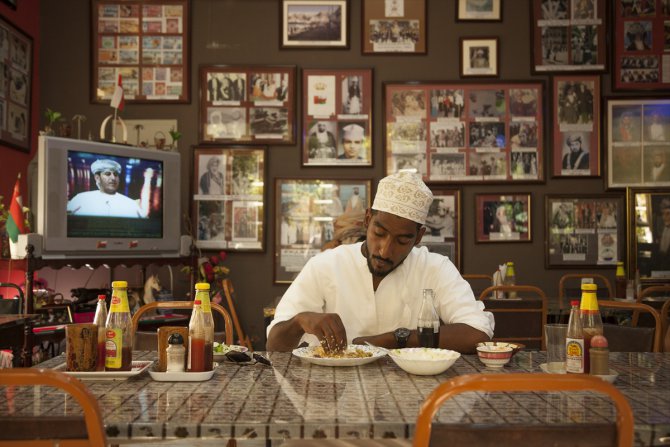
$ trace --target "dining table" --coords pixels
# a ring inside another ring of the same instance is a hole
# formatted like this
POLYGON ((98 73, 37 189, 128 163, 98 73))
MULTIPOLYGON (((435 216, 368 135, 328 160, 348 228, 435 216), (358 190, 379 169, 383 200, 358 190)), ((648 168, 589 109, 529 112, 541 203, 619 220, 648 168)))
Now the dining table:
MULTIPOLYGON (((488 368, 474 355, 463 355, 444 373, 428 376, 412 375, 399 368, 389 356, 383 356, 369 363, 352 366, 323 366, 288 352, 264 353, 273 362, 270 367, 258 362, 238 364, 227 360, 217 362, 212 378, 201 382, 156 382, 147 371, 119 380, 82 380, 99 402, 109 443, 115 445, 145 442, 159 442, 206 445, 223 445, 231 439, 240 445, 265 446, 280 445, 288 439, 377 439, 381 438, 412 439, 420 406, 432 390, 447 379, 466 374, 542 373, 546 352, 520 351, 503 368, 488 368)), ((616 437, 616 409, 606 396, 590 392, 551 392, 487 393, 465 393, 446 401, 434 419, 432 445, 464 445, 468 440, 476 445, 499 439, 502 427, 522 440, 522 445, 611 445, 616 437)), ((628 399, 635 417, 635 446, 661 445, 670 438, 670 353, 610 353, 610 366, 615 385, 628 399)), ((27 436, 52 436, 59 433, 85 433, 80 407, 66 394, 44 387, 0 387, 0 439, 15 439, 27 436)), ((61 355, 35 366, 41 368, 60 368, 66 359, 61 355)), ((154 361, 158 355, 151 351, 135 351, 135 361, 154 361)))

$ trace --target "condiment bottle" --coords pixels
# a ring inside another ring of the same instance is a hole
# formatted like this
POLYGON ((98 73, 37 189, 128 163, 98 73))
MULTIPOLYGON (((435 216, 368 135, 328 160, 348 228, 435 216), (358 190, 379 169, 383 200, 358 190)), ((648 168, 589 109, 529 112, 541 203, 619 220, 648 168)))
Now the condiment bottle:
POLYGON ((182 335, 178 333, 172 333, 168 340, 168 346, 166 349, 167 366, 165 371, 169 372, 184 372, 185 356, 185 352, 184 341, 182 335))
POLYGON ((589 352, 591 344, 591 340, 594 335, 603 335, 603 328, 601 316, 599 310, 596 292, 597 290, 597 285, 592 283, 586 283, 582 285, 582 295, 580 309, 582 323, 582 327, 584 339, 584 373, 590 373, 590 357, 589 352))
POLYGON ((213 368, 213 347, 211 342, 207 344, 208 335, 200 300, 195 300, 193 311, 189 324, 189 340, 188 361, 187 370, 190 372, 198 372, 211 371, 213 368))
POLYGON ((609 352, 607 339, 601 335, 595 335, 591 341, 591 347, 589 352, 591 363, 590 374, 595 375, 609 375, 609 352))
POLYGON ((434 307, 434 291, 431 289, 423 289, 423 298, 418 317, 417 332, 418 332, 419 344, 421 347, 434 348, 439 348, 439 329, 440 323, 438 315, 434 307))
POLYGON ((195 300, 200 300, 204 318, 205 326, 207 329, 206 333, 212 335, 206 341, 212 345, 213 345, 214 327, 214 321, 211 309, 210 294, 210 284, 205 282, 195 283, 195 300))
MULTIPOLYGON (((506 267, 505 276, 503 282, 504 286, 514 286, 516 281, 515 280, 515 272, 514 263, 510 261, 511 262, 507 262, 506 267)), ((508 291, 507 294, 507 298, 514 299, 518 296, 516 291, 508 291)))
POLYGON ((132 353, 133 339, 132 324, 127 295, 127 281, 114 281, 112 284, 112 294, 110 310, 107 318, 105 334, 105 366, 107 371, 130 371, 132 364, 132 353))
POLYGON ((571 309, 566 337, 566 363, 565 368, 567 373, 584 373, 584 339, 578 299, 571 302, 571 309))
POLYGON ((615 281, 615 293, 617 298, 626 298, 626 293, 627 281, 623 262, 617 262, 615 281))
POLYGON ((106 326, 107 316, 106 295, 99 294, 93 323, 97 326, 98 330, 97 335, 97 352, 96 371, 105 371, 106 353, 106 326))

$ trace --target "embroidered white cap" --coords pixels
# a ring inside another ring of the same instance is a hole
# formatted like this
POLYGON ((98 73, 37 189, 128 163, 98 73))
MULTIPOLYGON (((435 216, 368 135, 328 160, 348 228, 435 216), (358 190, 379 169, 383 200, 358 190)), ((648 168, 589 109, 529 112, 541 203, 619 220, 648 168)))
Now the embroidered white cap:
POLYGON ((364 140, 365 136, 365 131, 363 127, 359 125, 355 124, 349 124, 343 128, 343 139, 351 141, 360 141, 364 140))
POLYGON ((373 210, 387 212, 423 225, 425 222, 429 209, 433 201, 433 194, 417 174, 404 171, 387 176, 380 181, 372 207, 373 210))
POLYGON ((107 170, 116 172, 117 174, 121 174, 121 165, 117 162, 113 160, 107 159, 99 159, 91 164, 91 172, 94 174, 107 170))

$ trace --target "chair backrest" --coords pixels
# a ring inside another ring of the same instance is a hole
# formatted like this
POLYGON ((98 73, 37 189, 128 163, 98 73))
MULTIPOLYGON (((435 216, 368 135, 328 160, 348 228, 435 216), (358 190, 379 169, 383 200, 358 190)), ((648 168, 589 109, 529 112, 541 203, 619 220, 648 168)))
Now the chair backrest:
POLYGON ((660 352, 661 348, 662 330, 661 319, 659 313, 655 309, 648 305, 634 302, 627 302, 603 300, 598 300, 598 304, 600 309, 609 308, 628 310, 635 312, 646 312, 650 313, 655 322, 652 343, 648 344, 644 342, 644 335, 645 331, 649 333, 650 328, 638 328, 634 321, 632 326, 627 327, 608 324, 604 325, 605 335, 608 339, 610 351, 614 351, 635 352, 652 350, 654 352, 660 352))
POLYGON ((498 341, 515 341, 525 344, 527 348, 538 348, 542 350, 546 348, 545 342, 544 325, 547 321, 547 299, 545 294, 539 287, 527 285, 516 285, 512 286, 498 285, 485 288, 478 298, 485 302, 486 310, 492 312, 496 320, 496 327, 493 340, 498 341), (517 292, 518 299, 489 299, 495 292, 517 292))
MULTIPOLYGON (((143 314, 155 309, 193 309, 193 301, 157 301, 155 302, 147 303, 139 308, 132 317, 133 333, 137 333, 139 322, 143 314)), ((225 344, 234 344, 232 320, 228 311, 218 304, 215 303, 211 303, 212 312, 216 312, 222 316, 224 320, 225 340, 225 344)))
POLYGON ((231 279, 223 279, 223 289, 226 299, 229 311, 231 315, 235 331, 237 334, 237 343, 251 350, 252 348, 250 340, 248 336, 246 336, 239 321, 236 310, 234 297, 235 293, 231 279))
POLYGON ((0 299, 0 314, 21 314, 24 301, 24 297, 23 290, 17 284, 4 282, 0 282, 0 288, 12 288, 18 290, 18 298, 10 299, 0 299))
MULTIPOLYGON (((559 284, 559 299, 563 299, 567 297, 567 291, 569 290, 566 283, 579 279, 580 281, 579 286, 573 289, 577 290, 581 290, 581 280, 585 278, 591 278, 594 283, 598 285, 598 292, 599 298, 612 299, 614 296, 613 290, 610 282, 608 278, 601 274, 595 273, 568 273, 560 277, 559 284), (603 287, 607 292, 606 297, 602 292, 603 287)), ((575 296, 572 298, 580 298, 581 292, 575 296)))
POLYGON ((479 296, 482 290, 493 285, 493 276, 486 274, 463 274, 462 277, 470 283, 472 289, 475 296, 479 296))
POLYGON ((61 372, 52 370, 35 368, 17 368, 0 370, 0 386, 34 386, 38 385, 52 387, 60 389, 72 396, 80 405, 83 411, 88 439, 20 440, 0 441, 0 446, 45 446, 58 445, 63 447, 72 446, 89 446, 94 447, 107 445, 102 416, 97 400, 84 384, 77 379, 61 372))
MULTIPOLYGON (((670 297, 670 284, 665 284, 667 285, 650 286, 643 289, 641 291, 638 295, 636 302, 644 304, 643 301, 646 298, 658 297, 659 296, 666 297, 670 297)), ((638 325, 639 313, 635 312, 633 316, 633 320, 634 324, 638 325)), ((663 320, 663 315, 661 312, 661 316, 663 320)))
POLYGON ((661 317, 664 336, 664 352, 670 352, 670 299, 663 304, 660 315, 661 317))
POLYGON ((632 410, 624 395, 615 387, 599 378, 586 375, 565 374, 521 373, 511 374, 475 374, 459 376, 446 381, 433 390, 424 402, 419 412, 416 425, 414 440, 414 447, 427 447, 429 443, 433 419, 439 408, 447 399, 464 392, 501 391, 593 391, 605 394, 612 400, 617 410, 617 417, 616 421, 618 436, 618 446, 629 446, 633 444, 634 422, 632 410))

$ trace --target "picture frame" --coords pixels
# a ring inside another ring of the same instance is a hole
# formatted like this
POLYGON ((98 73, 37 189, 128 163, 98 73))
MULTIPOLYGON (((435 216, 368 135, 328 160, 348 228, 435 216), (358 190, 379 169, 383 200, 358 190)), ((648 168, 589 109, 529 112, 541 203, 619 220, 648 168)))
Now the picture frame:
POLYGON ((427 7, 426 0, 362 0, 361 26, 362 46, 362 54, 427 54, 427 7))
POLYGON ((285 49, 349 49, 349 0, 281 0, 280 5, 280 15, 281 19, 280 34, 280 48, 285 49), (325 16, 329 17, 326 23, 321 18, 325 16))
POLYGON ((666 189, 652 188, 627 188, 627 195, 628 212, 627 216, 629 228, 630 249, 628 258, 630 270, 634 272, 639 271, 640 279, 643 283, 670 283, 670 257, 668 252, 667 231, 664 227, 670 223, 670 191, 666 189))
POLYGON ((191 5, 190 0, 139 0, 132 2, 120 0, 93 0, 91 8, 92 50, 91 103, 109 104, 120 77, 124 91, 124 102, 129 103, 166 103, 175 104, 190 103, 190 35, 191 5))
POLYGON ((553 164, 552 177, 597 177, 601 175, 600 149, 600 99, 601 95, 600 76, 583 74, 579 76, 557 75, 553 77, 553 112, 552 116, 553 124, 553 152, 552 156, 553 164))
POLYGON ((462 265, 461 240, 462 223, 461 214, 461 193, 460 189, 455 189, 436 187, 431 187, 434 197, 426 219, 425 227, 426 231, 423 236, 420 245, 427 247, 429 251, 438 253, 448 257, 456 267, 460 270, 462 265))
POLYGON ((637 4, 633 2, 616 1, 613 9, 611 22, 613 27, 612 38, 613 55, 612 59, 611 78, 612 91, 670 91, 670 53, 670 43, 668 23, 670 19, 670 5, 664 0, 654 0, 637 4))
POLYGON ((373 90, 372 69, 345 70, 303 69, 302 76, 303 93, 302 166, 313 166, 368 167, 373 165, 372 90, 373 90))
POLYGON ((200 125, 199 135, 201 144, 252 144, 291 145, 295 144, 296 67, 264 65, 255 66, 209 65, 200 67, 200 125))
POLYGON ((363 211, 370 207, 372 194, 371 187, 372 183, 371 179, 307 179, 275 178, 275 240, 274 283, 291 283, 302 269, 308 260, 320 252, 325 242, 331 240, 334 233, 334 224, 337 217, 363 211))
POLYGON ((667 145, 670 141, 670 99, 634 98, 605 98, 607 113, 606 135, 607 139, 607 187, 612 188, 635 187, 670 187, 670 171, 666 166, 670 161, 670 149, 667 145))
POLYGON ((460 77, 498 77, 499 73, 499 39, 495 37, 465 38, 461 37, 460 40, 460 77))
POLYGON ((265 252, 266 221, 265 216, 265 188, 267 173, 266 161, 267 147, 257 147, 235 146, 213 148, 200 146, 194 148, 193 203, 193 237, 196 247, 207 250, 217 250, 259 252, 265 252))
POLYGON ((0 143, 26 153, 30 153, 31 129, 31 118, 33 63, 33 39, 4 18, 0 16, 0 60, 5 68, 0 71, 0 143))
POLYGON ((607 71, 607 56, 608 52, 607 39, 607 17, 608 0, 531 0, 531 57, 533 74, 549 73, 581 72, 601 73, 607 71))
POLYGON ((468 83, 467 82, 435 82, 383 83, 384 127, 384 155, 386 176, 401 171, 409 171, 420 174, 425 182, 439 183, 534 183, 544 181, 544 120, 543 111, 544 85, 543 81, 493 82, 468 83))
POLYGON ((547 241, 545 255, 545 267, 550 268, 581 268, 587 266, 591 268, 610 268, 616 265, 617 261, 624 261, 626 257, 625 249, 626 245, 626 210, 623 195, 606 194, 576 195, 545 195, 545 232, 547 241))
POLYGON ((456 22, 491 22, 502 21, 502 0, 456 0, 456 22))
POLYGON ((531 193, 519 193, 515 194, 475 194, 476 214, 476 243, 509 242, 531 242, 531 193))

